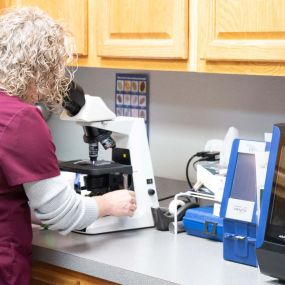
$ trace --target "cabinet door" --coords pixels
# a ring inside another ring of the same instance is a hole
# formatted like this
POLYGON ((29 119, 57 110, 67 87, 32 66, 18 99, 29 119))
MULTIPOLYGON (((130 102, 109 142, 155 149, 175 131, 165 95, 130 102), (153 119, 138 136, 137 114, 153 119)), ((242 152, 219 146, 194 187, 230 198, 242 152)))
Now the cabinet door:
POLYGON ((234 61, 257 62, 285 62, 285 0, 203 0, 199 2, 199 24, 202 29, 199 29, 200 59, 208 61, 234 61))
POLYGON ((102 57, 145 58, 188 59, 188 0, 101 0, 97 0, 98 4, 97 15, 97 54, 102 57))
POLYGON ((68 276, 67 274, 63 274, 52 270, 47 269, 44 267, 41 268, 40 267, 36 268, 33 268, 31 281, 31 285, 78 285, 81 283, 80 282, 77 278, 72 276, 68 276))
POLYGON ((73 34, 75 37, 77 52, 80 55, 88 55, 88 30, 87 24, 88 10, 87 6, 88 4, 88 0, 59 0, 61 1, 53 0, 44 1, 40 0, 4 0, 6 7, 14 5, 24 6, 37 6, 46 11, 50 16, 67 24, 68 28, 73 34))
POLYGON ((69 270, 59 267, 41 262, 33 262, 32 271, 31 285, 92 285, 117 285, 119 284, 105 280, 94 277, 89 276, 81 273, 69 270))

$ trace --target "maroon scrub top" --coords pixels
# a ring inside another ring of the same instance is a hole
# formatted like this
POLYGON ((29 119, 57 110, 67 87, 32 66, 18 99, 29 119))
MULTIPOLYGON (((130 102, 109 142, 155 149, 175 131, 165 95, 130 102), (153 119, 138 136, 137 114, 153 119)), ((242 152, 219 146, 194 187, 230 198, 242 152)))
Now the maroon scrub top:
POLYGON ((8 95, 0 91, 0 284, 3 285, 27 285, 30 283, 31 267, 31 253, 32 231, 28 201, 23 188, 23 183, 35 181, 58 176, 60 172, 55 153, 55 149, 48 126, 37 108, 22 101, 17 97, 8 95))

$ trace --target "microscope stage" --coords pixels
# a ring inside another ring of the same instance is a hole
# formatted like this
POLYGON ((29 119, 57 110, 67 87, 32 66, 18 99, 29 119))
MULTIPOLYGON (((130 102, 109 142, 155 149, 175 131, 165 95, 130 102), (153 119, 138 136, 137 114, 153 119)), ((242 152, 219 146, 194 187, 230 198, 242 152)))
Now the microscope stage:
POLYGON ((73 161, 59 162, 60 169, 63 171, 73 172, 83 174, 95 175, 110 174, 120 173, 125 174, 132 174, 132 166, 130 165, 126 165, 110 161, 100 160, 93 163, 95 164, 92 163, 88 160, 75 160, 73 161))

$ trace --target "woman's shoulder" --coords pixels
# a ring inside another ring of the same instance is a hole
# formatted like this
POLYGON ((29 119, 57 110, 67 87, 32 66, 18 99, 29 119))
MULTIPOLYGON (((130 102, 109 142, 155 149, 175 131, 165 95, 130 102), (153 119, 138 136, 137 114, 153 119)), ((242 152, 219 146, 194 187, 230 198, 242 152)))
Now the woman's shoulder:
POLYGON ((0 112, 1 114, 6 113, 8 113, 13 116, 14 115, 21 112, 22 111, 33 113, 38 113, 38 109, 33 105, 27 103, 20 99, 19 97, 15 96, 8 95, 8 94, 2 91, 0 91, 0 112))
POLYGON ((0 93, 0 133, 5 130, 7 126, 11 126, 20 125, 22 127, 26 125, 30 125, 31 126, 35 124, 38 125, 45 126, 45 122, 41 113, 36 106, 26 103, 19 98, 15 96, 11 96, 0 93))

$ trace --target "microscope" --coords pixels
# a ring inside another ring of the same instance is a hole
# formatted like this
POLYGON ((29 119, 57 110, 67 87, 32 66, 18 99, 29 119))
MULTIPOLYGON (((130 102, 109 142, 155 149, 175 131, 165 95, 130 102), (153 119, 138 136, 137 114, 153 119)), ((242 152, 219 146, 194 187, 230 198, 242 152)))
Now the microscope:
POLYGON ((64 161, 58 162, 62 171, 72 172, 83 176, 84 180, 84 185, 76 186, 75 190, 80 193, 87 192, 89 196, 103 195, 105 193, 122 189, 134 190, 136 195, 137 208, 132 217, 118 217, 108 216, 100 218, 85 229, 79 232, 87 234, 95 234, 126 230, 150 227, 154 226, 154 222, 151 210, 152 207, 158 207, 158 201, 149 148, 145 124, 143 118, 124 117, 118 117, 108 108, 100 97, 92 96, 85 94, 83 90, 79 85, 72 81, 70 85, 69 96, 64 98, 63 106, 64 110, 59 117, 63 120, 73 121, 82 126, 84 131, 83 140, 89 147, 89 159, 81 160, 64 161), (103 151, 105 156, 109 159, 103 160, 98 158, 99 151, 103 151))

